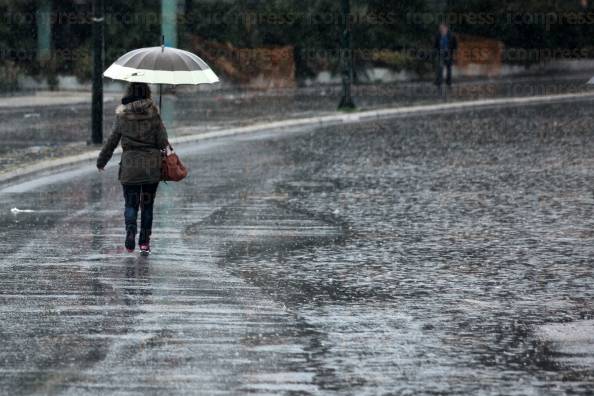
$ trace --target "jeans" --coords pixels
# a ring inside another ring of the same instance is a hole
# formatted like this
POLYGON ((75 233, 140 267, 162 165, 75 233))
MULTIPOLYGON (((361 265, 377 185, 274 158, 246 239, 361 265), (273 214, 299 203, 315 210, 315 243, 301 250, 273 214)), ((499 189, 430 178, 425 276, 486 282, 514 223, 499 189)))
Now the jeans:
POLYGON ((452 84, 452 61, 445 59, 441 58, 437 60, 436 71, 436 79, 435 84, 439 86, 443 84, 443 72, 444 66, 446 69, 446 83, 448 86, 452 84))
POLYGON ((137 218, 139 207, 141 210, 141 229, 139 239, 139 244, 148 243, 152 228, 153 214, 153 207, 157 189, 158 183, 153 184, 131 185, 122 184, 125 201, 125 209, 124 214, 126 229, 131 231, 136 235, 137 225, 137 218))

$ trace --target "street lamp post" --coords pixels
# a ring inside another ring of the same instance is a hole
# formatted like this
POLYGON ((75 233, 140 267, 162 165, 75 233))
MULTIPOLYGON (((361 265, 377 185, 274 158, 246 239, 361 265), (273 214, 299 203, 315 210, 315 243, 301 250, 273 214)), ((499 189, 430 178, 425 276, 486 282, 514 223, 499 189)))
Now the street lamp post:
POLYGON ((38 7, 36 15, 37 29, 38 60, 43 63, 48 62, 51 58, 51 35, 52 29, 51 16, 52 4, 51 0, 43 0, 38 3, 38 7))
POLYGON ((341 49, 340 56, 342 80, 342 97, 338 108, 341 110, 347 110, 354 109, 355 105, 351 96, 351 86, 353 78, 353 58, 351 36, 350 0, 341 0, 341 6, 343 25, 343 29, 341 41, 341 49))
POLYGON ((101 144, 103 141, 103 79, 104 55, 104 0, 93 0, 93 66, 92 95, 92 135, 91 140, 93 144, 101 144))

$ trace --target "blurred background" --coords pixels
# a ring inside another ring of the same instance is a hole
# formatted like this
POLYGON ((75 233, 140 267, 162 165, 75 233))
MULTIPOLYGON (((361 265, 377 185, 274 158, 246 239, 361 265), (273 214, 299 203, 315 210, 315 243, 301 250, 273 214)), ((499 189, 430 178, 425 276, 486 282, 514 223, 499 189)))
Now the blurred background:
MULTIPOLYGON (((432 38, 440 22, 446 21, 458 37, 460 47, 455 75, 462 77, 493 77, 591 67, 594 18, 592 6, 588 0, 463 0, 453 1, 439 0, 369 1, 351 0, 351 17, 354 83, 388 83, 432 78, 432 38)), ((195 52, 209 63, 228 85, 260 89, 281 88, 340 82, 339 53, 342 29, 341 0, 265 1, 248 0, 226 1, 194 0, 141 0, 133 2, 105 2, 105 60, 106 66, 130 49, 160 44, 161 33, 165 35, 167 44, 195 52)), ((5 93, 35 89, 82 89, 92 80, 92 33, 93 0, 2 0, 0 6, 3 22, 0 26, 0 90, 5 93)))
POLYGON ((193 52, 206 61, 222 81, 218 84, 194 86, 163 86, 162 116, 172 137, 234 126, 331 114, 339 108, 365 110, 475 99, 582 93, 588 90, 586 83, 594 73, 594 52, 591 38, 594 30, 594 7, 589 0, 456 0, 404 0, 400 1, 360 0, 225 0, 140 0, 135 2, 95 0, 0 0, 0 114, 3 120, 0 131, 4 144, 0 149, 0 174, 29 162, 88 150, 88 144, 100 144, 110 132, 116 107, 123 92, 124 83, 101 77, 102 72, 122 55, 133 49, 160 45, 163 36, 166 45, 193 52), (454 85, 445 90, 436 89, 436 36, 440 23, 448 24, 458 43, 453 70, 454 85))

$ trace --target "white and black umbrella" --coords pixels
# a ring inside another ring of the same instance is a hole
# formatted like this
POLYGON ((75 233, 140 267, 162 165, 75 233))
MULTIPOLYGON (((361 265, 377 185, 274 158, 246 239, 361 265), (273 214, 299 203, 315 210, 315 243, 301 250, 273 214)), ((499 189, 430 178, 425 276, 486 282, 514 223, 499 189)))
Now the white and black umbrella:
MULTIPOLYGON (((104 76, 112 79, 130 82, 141 82, 155 84, 186 85, 209 84, 218 82, 219 79, 209 66, 198 56, 190 52, 162 45, 160 46, 137 49, 129 52, 119 58, 104 72, 104 76)), ((161 91, 160 93, 159 106, 161 106, 161 91)))

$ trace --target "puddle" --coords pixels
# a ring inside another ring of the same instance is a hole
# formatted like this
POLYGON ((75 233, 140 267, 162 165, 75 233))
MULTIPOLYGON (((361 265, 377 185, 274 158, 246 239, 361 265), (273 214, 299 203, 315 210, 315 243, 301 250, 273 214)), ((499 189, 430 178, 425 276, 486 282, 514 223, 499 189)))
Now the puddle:
POLYGON ((558 365, 580 369, 585 369, 594 367, 594 320, 584 320, 572 322, 555 324, 548 324, 540 326, 535 329, 535 336, 546 348, 547 356, 551 363, 555 363, 558 365))
POLYGON ((225 256, 229 258, 262 252, 284 251, 301 248, 310 245, 321 245, 339 242, 345 238, 345 226, 334 219, 300 210, 290 208, 285 204, 271 200, 247 200, 240 203, 236 206, 227 206, 218 210, 202 221, 186 228, 185 233, 186 238, 195 239, 200 243, 215 244, 225 248, 225 256))

